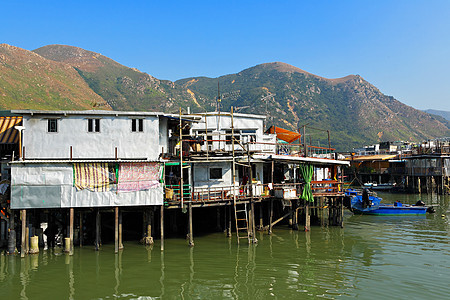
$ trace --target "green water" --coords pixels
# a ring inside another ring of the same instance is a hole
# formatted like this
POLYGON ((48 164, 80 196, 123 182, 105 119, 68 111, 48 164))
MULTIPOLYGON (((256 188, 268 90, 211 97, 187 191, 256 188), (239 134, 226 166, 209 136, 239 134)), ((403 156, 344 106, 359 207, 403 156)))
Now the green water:
POLYGON ((152 249, 132 242, 126 243, 123 252, 114 255, 114 245, 104 245, 101 251, 95 252, 92 247, 76 248, 73 256, 43 250, 39 255, 30 255, 25 258, 0 255, 0 299, 151 299, 155 298, 172 299, 219 299, 223 298, 250 299, 354 298, 369 299, 448 299, 450 295, 450 218, 449 197, 437 196, 399 195, 383 194, 384 203, 400 199, 405 203, 412 203, 420 199, 436 207, 437 213, 425 216, 387 217, 373 216, 354 216, 346 212, 344 228, 330 227, 326 228, 312 227, 312 232, 293 231, 284 226, 275 227, 273 235, 258 233, 259 244, 255 245, 242 244, 238 246, 234 237, 228 240, 221 232, 195 238, 195 247, 190 249, 184 239, 166 239, 164 252, 160 251, 159 239, 152 249))

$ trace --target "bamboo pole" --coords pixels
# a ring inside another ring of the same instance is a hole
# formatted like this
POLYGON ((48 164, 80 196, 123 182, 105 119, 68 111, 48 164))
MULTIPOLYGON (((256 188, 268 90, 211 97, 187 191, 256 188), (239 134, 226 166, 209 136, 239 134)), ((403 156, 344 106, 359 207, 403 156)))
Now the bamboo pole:
POLYGON ((179 125, 180 129, 179 133, 180 137, 180 192, 181 206, 182 210, 184 206, 184 202, 183 179, 183 145, 182 126, 182 121, 181 116, 182 118, 182 111, 180 106, 179 113, 179 125))

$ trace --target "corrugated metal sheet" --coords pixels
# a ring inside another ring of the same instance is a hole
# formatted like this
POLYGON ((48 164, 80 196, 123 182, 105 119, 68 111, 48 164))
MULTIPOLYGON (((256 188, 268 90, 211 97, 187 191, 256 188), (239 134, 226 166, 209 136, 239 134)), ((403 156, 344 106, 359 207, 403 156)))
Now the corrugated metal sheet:
POLYGON ((345 159, 348 160, 359 161, 378 160, 388 160, 396 158, 399 155, 395 154, 391 154, 385 155, 379 154, 381 155, 371 155, 355 157, 349 157, 345 159))
POLYGON ((13 127, 21 122, 22 122, 22 117, 0 117, 0 144, 11 144, 18 143, 19 136, 19 132, 15 129, 13 127))

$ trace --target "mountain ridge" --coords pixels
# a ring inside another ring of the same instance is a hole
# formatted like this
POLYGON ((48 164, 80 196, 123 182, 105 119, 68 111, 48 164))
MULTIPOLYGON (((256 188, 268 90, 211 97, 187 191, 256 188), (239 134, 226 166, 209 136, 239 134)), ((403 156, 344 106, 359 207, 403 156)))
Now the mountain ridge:
MULTIPOLYGON (((23 49, 9 69, 0 49, 0 70, 15 70, 0 73, 0 107, 4 109, 18 108, 4 99, 21 92, 25 98, 31 97, 24 87, 15 85, 15 89, 9 88, 8 81, 22 81, 23 85, 32 86, 30 95, 39 91, 33 84, 35 79, 29 77, 28 71, 20 67, 28 60, 34 61, 41 60, 52 67, 34 70, 53 85, 52 90, 53 94, 73 94, 69 97, 49 97, 42 100, 59 99, 56 103, 45 103, 41 106, 22 102, 20 108, 59 109, 88 109, 100 107, 104 109, 162 111, 176 113, 180 107, 185 111, 189 106, 192 112, 202 112, 215 110, 217 106, 218 81, 221 87, 221 111, 229 111, 233 105, 236 112, 267 115, 267 125, 275 125, 295 130, 306 124, 313 127, 331 130, 333 146, 340 150, 350 149, 354 146, 388 140, 418 140, 450 135, 450 122, 443 119, 415 109, 400 102, 393 97, 385 95, 359 75, 350 75, 340 78, 329 79, 313 74, 291 65, 281 62, 265 63, 248 68, 233 74, 228 74, 215 78, 203 77, 191 77, 175 81, 161 80, 137 69, 124 66, 107 57, 95 52, 72 46, 60 45, 48 45, 37 49, 32 52, 23 49), (61 78, 65 78, 73 85, 67 87, 67 82, 61 82, 61 78), (61 74, 54 73, 57 69, 61 74)), ((314 145, 327 144, 327 140, 322 131, 309 130, 308 134, 314 145)))

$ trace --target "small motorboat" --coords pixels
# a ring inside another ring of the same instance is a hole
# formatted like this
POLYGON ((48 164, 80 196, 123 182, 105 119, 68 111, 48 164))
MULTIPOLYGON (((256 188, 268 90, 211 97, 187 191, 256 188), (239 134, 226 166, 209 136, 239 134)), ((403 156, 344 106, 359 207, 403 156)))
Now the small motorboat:
POLYGON ((366 189, 362 190, 349 189, 344 192, 347 198, 347 206, 354 214, 379 215, 387 216, 392 215, 421 215, 427 212, 432 212, 434 211, 432 207, 428 207, 421 201, 419 201, 414 205, 403 204, 399 202, 395 202, 392 204, 381 204, 382 198, 378 197, 375 193, 366 189))

